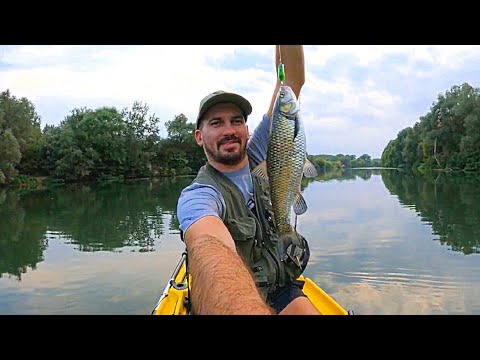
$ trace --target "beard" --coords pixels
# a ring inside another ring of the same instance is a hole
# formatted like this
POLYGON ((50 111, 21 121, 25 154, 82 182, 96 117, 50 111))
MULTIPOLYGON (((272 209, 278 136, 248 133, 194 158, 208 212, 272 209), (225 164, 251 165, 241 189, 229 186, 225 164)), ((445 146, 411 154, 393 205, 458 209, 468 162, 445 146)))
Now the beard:
POLYGON ((242 146, 238 152, 234 151, 228 151, 220 152, 220 146, 230 141, 234 141, 239 143, 241 146, 242 142, 236 135, 231 137, 224 138, 216 144, 216 148, 213 149, 204 144, 205 153, 206 152, 208 157, 217 162, 226 165, 237 165, 243 160, 246 155, 246 143, 242 146))

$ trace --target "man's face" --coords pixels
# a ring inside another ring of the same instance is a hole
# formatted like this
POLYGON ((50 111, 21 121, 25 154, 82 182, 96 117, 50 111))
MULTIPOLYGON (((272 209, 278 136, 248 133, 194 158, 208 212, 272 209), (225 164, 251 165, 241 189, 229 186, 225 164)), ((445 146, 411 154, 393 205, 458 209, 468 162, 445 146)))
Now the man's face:
POLYGON ((211 107, 205 114, 199 129, 195 131, 195 138, 198 144, 203 147, 208 159, 226 165, 237 165, 246 157, 246 145, 249 137, 248 130, 243 114, 239 107, 230 103, 221 103, 211 107))

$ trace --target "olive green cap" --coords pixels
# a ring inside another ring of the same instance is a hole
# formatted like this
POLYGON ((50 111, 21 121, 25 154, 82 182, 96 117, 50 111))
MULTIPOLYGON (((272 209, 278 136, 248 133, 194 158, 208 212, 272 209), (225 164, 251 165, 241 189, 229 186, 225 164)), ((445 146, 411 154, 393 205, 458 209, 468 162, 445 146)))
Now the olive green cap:
POLYGON ((200 105, 196 123, 196 128, 198 129, 202 118, 209 108, 217 104, 222 103, 232 103, 238 106, 242 111, 246 122, 247 117, 252 113, 252 107, 250 102, 243 97, 237 94, 220 90, 218 90, 206 96, 200 103, 200 105))

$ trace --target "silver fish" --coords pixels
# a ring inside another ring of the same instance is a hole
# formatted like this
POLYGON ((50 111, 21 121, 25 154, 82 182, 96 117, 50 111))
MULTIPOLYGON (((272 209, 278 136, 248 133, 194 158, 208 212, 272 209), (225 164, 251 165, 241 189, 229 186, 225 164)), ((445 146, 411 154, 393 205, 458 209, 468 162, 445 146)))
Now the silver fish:
POLYGON ((266 160, 261 163, 253 170, 253 174, 268 179, 275 222, 279 235, 291 234, 293 230, 291 223, 291 213, 292 207, 296 215, 301 215, 307 211, 307 205, 301 193, 301 182, 303 175, 307 177, 317 177, 317 172, 313 164, 307 159, 306 144, 306 136, 300 114, 300 106, 295 94, 289 86, 281 85, 277 94, 272 114, 268 151, 266 160))

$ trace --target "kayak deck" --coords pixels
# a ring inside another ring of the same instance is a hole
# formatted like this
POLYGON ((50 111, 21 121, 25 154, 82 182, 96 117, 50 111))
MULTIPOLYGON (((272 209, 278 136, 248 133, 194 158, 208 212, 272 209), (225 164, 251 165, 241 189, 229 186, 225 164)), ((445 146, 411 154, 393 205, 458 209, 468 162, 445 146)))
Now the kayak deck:
MULTIPOLYGON (((182 257, 176 267, 169 281, 152 312, 152 315, 187 315, 188 311, 187 307, 188 289, 185 261, 185 254, 182 254, 182 257)), ((319 311, 325 315, 345 315, 354 314, 345 309, 308 277, 301 275, 298 279, 304 281, 303 292, 312 302, 319 311)))
POLYGON ((188 311, 186 306, 188 295, 188 290, 185 260, 185 253, 183 253, 179 263, 177 265, 173 274, 158 301, 151 315, 187 315, 188 311))

